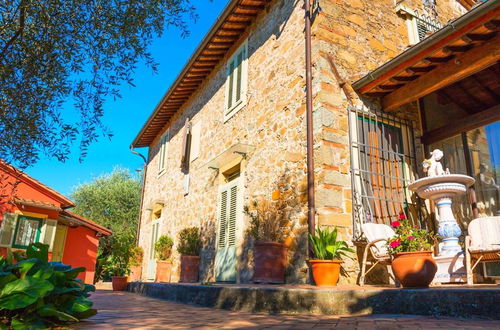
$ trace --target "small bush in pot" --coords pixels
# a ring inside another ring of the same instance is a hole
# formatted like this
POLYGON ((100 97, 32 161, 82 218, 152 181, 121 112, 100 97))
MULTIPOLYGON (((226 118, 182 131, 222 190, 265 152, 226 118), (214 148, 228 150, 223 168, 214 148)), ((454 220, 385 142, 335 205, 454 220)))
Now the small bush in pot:
POLYGON ((111 250, 115 252, 111 254, 106 258, 106 261, 103 265, 103 271, 107 273, 112 274, 111 278, 112 282, 112 286, 114 291, 122 291, 126 288, 128 281, 128 275, 130 271, 130 264, 129 266, 131 252, 131 248, 130 239, 124 236, 116 236, 112 237, 111 246, 111 250))
POLYGON ((248 235, 254 239, 254 267, 253 282, 258 283, 284 283, 286 265, 287 263, 287 246, 283 243, 289 235, 290 221, 289 212, 289 208, 284 200, 279 199, 274 201, 265 200, 255 201, 244 207, 245 214, 249 216, 250 220, 248 235))
POLYGON ((138 246, 133 246, 130 252, 129 263, 130 272, 129 279, 131 282, 136 281, 140 281, 142 276, 142 265, 144 253, 142 247, 138 246))
POLYGON ((170 282, 172 264, 171 259, 172 250, 173 244, 173 239, 166 235, 161 235, 155 244, 155 256, 157 260, 156 277, 156 282, 170 282))
POLYGON ((401 213, 398 220, 392 222, 391 224, 394 229, 396 234, 387 241, 387 247, 388 253, 393 257, 391 265, 394 275, 403 287, 428 287, 432 281, 437 270, 437 266, 432 256, 432 249, 436 239, 436 235, 426 230, 413 227, 406 218, 405 214, 401 213))
POLYGON ((181 254, 180 282, 186 282, 191 283, 198 282, 199 268, 201 244, 202 244, 199 229, 198 227, 190 227, 179 231, 177 251, 181 254))
POLYGON ((348 247, 348 245, 345 241, 336 239, 338 237, 337 228, 335 227, 331 232, 327 227, 323 230, 318 228, 315 235, 309 234, 310 242, 314 253, 315 259, 309 260, 311 267, 313 278, 317 286, 336 286, 339 278, 340 270, 343 257, 351 257, 346 253, 354 253, 355 251, 348 247))

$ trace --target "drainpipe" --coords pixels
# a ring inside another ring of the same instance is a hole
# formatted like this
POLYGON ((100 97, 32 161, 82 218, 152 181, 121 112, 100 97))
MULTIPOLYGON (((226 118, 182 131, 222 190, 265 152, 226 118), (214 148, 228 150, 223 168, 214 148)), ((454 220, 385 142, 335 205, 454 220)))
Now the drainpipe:
POLYGON ((314 153, 313 116, 312 84, 312 73, 311 50, 311 9, 310 0, 305 0, 305 42, 306 88, 306 114, 307 136, 307 173, 308 195, 308 229, 309 233, 314 234, 315 228, 315 194, 314 171, 314 153))
POLYGON ((135 240, 137 246, 139 243, 139 238, 141 223, 141 216, 143 207, 143 203, 145 190, 145 185, 147 173, 147 160, 143 155, 136 151, 135 152, 134 148, 132 144, 130 147, 130 152, 142 158, 144 162, 143 169, 143 177, 141 191, 140 209, 139 212, 137 224, 136 235, 135 240))

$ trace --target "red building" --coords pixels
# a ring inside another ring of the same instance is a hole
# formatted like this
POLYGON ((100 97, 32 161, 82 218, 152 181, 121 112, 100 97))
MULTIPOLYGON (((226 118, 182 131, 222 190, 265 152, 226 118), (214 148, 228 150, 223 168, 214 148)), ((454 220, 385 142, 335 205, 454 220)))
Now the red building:
POLYGON ((79 278, 88 283, 93 283, 99 238, 113 234, 110 230, 90 220, 72 213, 68 209, 75 206, 73 202, 61 194, 12 166, 0 161, 0 219, 2 219, 0 227, 0 255, 6 256, 8 247, 20 250, 25 249, 30 243, 41 242, 49 245, 49 258, 53 261, 59 261, 77 267, 86 267, 86 272, 80 274, 79 278))

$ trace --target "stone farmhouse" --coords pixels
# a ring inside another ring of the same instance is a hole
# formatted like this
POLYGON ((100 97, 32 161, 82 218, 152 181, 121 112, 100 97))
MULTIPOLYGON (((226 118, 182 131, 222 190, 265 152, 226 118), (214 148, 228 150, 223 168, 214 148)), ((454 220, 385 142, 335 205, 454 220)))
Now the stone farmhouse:
MULTIPOLYGON (((364 236, 360 225, 365 222, 391 223, 403 211, 414 223, 433 228, 433 206, 424 203, 405 189, 409 182, 422 175, 421 163, 429 151, 438 147, 444 150, 449 170, 474 176, 484 175, 498 183, 499 149, 493 146, 490 127, 499 121, 500 76, 498 43, 499 1, 447 0, 318 0, 310 2, 287 0, 231 0, 152 113, 133 142, 132 148, 148 147, 140 225, 139 243, 144 249, 143 280, 155 279, 155 261, 152 247, 159 235, 167 234, 175 239, 182 228, 200 226, 203 238, 199 281, 208 282, 220 281, 249 282, 252 276, 252 243, 246 232, 249 220, 242 208, 257 199, 282 200, 290 212, 290 227, 287 283, 307 283, 309 279, 307 262, 307 232, 319 226, 337 226, 342 237, 358 249, 358 258, 345 264, 342 283, 357 283, 364 236)), ((498 194, 490 185, 476 188, 459 206, 461 226, 482 213, 492 215, 499 210, 498 194)), ((384 268, 372 271, 371 281, 385 280, 384 268)), ((174 254, 173 282, 178 278, 178 255, 174 254)))

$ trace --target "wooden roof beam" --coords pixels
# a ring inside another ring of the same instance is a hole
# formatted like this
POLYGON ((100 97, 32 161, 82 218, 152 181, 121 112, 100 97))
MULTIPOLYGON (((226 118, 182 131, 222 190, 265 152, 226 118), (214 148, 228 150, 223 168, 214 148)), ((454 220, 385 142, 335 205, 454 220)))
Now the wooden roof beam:
POLYGON ((465 53, 457 56, 455 60, 445 63, 435 69, 430 73, 422 75, 421 77, 409 83, 384 97, 383 101, 383 108, 387 111, 394 110, 400 106, 416 100, 444 87, 456 82, 489 66, 500 59, 500 38, 496 37, 480 47, 476 47, 465 53))

